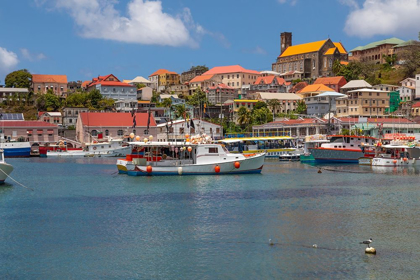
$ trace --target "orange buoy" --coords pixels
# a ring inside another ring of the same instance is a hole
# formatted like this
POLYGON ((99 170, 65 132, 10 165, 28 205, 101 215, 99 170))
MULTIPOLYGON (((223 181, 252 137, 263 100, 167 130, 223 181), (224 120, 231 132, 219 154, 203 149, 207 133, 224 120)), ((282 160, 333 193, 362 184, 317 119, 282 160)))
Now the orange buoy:
POLYGON ((404 163, 405 162, 409 159, 405 157, 403 159, 404 163))
POLYGON ((234 165, 236 169, 240 168, 240 162, 236 161, 234 164, 234 165))
POLYGON ((396 164, 397 162, 397 160, 393 160, 393 163, 396 164))
POLYGON ((215 172, 218 173, 220 172, 220 166, 216 165, 215 168, 215 172))
POLYGON ((149 165, 149 167, 148 165, 146 169, 147 173, 151 173, 152 171, 152 166, 149 165))
POLYGON ((191 152, 192 151, 192 147, 189 146, 188 148, 188 152, 191 152))

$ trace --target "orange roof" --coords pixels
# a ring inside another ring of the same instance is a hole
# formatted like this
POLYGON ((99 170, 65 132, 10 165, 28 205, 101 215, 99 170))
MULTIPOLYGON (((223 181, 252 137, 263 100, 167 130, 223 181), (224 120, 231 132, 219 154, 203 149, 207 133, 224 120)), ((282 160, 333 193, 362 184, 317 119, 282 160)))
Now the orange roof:
POLYGON ((263 84, 271 84, 276 77, 276 79, 279 85, 287 84, 286 83, 286 81, 284 79, 274 75, 270 75, 268 76, 262 77, 258 77, 255 83, 254 83, 255 85, 260 84, 263 82, 263 84))
POLYGON ((335 91, 329 87, 326 86, 322 84, 312 84, 307 86, 298 92, 299 93, 305 93, 316 92, 331 91, 335 91))
POLYGON ((191 84, 192 83, 201 82, 206 81, 211 79, 214 75, 206 75, 202 74, 204 75, 194 77, 189 83, 191 84))
POLYGON ((413 107, 411 108, 415 108, 420 107, 420 101, 418 102, 417 102, 411 106, 413 107))
POLYGON ((149 101, 139 100, 138 103, 141 104, 148 104, 152 102, 150 101, 149 101))
POLYGON ((82 88, 86 88, 91 82, 92 81, 84 81, 81 86, 82 88))
POLYGON ((280 56, 280 57, 284 57, 289 56, 300 54, 313 52, 317 51, 324 45, 327 40, 321 40, 323 41, 312 42, 293 46, 289 46, 280 56))
MULTIPOLYGON (((317 80, 313 83, 316 84, 325 84, 323 85, 332 84, 339 84, 345 78, 342 76, 338 76, 334 77, 323 77, 317 78, 317 80)), ((344 81, 344 85, 346 83, 345 79, 344 81)))
POLYGON ((221 66, 215 67, 202 74, 205 75, 223 74, 236 73, 243 73, 256 74, 260 75, 260 72, 253 70, 248 70, 239 65, 233 65, 229 66, 221 66))
POLYGON ((346 61, 340 61, 340 64, 344 65, 348 65, 350 63, 346 61))
POLYGON ((67 84, 67 76, 65 75, 48 75, 38 74, 34 74, 33 73, 32 78, 33 83, 47 83, 45 82, 52 83, 58 83, 67 84))
POLYGON ((341 55, 342 54, 347 54, 347 52, 341 42, 334 42, 334 44, 338 49, 341 55))
POLYGON ((333 47, 335 48, 331 48, 327 50, 324 54, 325 55, 333 55, 335 52, 337 48, 333 47))
POLYGON ((156 71, 153 74, 149 75, 149 77, 163 74, 177 74, 176 72, 172 72, 168 70, 164 69, 160 69, 156 71))
MULTIPOLYGON (((81 118, 83 124, 92 127, 121 127, 121 129, 128 127, 133 127, 133 119, 130 113, 116 113, 108 112, 104 113, 96 112, 90 112, 88 113, 81 113, 79 114, 81 118)), ((136 113, 136 127, 147 127, 148 113, 136 113)), ((150 127, 156 126, 156 122, 151 114, 150 121, 150 127)))

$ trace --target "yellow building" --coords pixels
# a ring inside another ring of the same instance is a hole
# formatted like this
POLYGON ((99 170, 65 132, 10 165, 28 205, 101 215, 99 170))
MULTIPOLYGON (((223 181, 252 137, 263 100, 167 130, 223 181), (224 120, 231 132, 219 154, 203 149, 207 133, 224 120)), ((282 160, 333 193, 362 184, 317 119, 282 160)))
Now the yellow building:
POLYGON ((336 101, 336 111, 337 117, 385 117, 385 109, 389 108, 389 92, 379 90, 369 89, 359 89, 347 92, 347 97, 337 98, 336 101))
POLYGON ((165 91, 166 88, 173 85, 179 85, 180 83, 180 75, 175 72, 172 72, 165 69, 160 69, 155 72, 149 76, 149 80, 150 80, 152 84, 152 88, 157 89, 158 92, 165 91))

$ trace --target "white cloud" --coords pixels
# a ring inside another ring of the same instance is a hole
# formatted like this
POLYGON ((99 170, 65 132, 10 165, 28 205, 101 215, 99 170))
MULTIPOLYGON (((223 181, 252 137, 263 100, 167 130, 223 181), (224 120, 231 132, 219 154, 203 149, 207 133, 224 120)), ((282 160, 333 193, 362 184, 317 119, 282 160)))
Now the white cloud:
POLYGON ((420 12, 420 0, 366 0, 360 9, 355 1, 344 1, 348 3, 353 3, 356 5, 350 5, 353 9, 348 16, 346 21, 344 30, 348 35, 366 38, 376 35, 403 36, 413 36, 417 37, 417 33, 420 29, 420 22, 419 18, 420 12))
POLYGON ((246 53, 257 54, 261 55, 265 55, 267 54, 266 50, 265 50, 259 46, 254 47, 256 48, 250 49, 244 49, 243 52, 246 53))
POLYGON ((344 5, 348 6, 352 8, 357 9, 359 8, 358 2, 355 0, 339 0, 340 3, 344 5))
POLYGON ((297 5, 295 4, 299 1, 297 0, 276 0, 281 4, 291 3, 289 4, 292 6, 297 5))
POLYGON ((9 71, 14 70, 18 63, 19 62, 18 57, 15 53, 4 48, 0 47, 0 74, 7 74, 9 71))
POLYGON ((179 14, 173 15, 163 12, 162 1, 140 0, 130 0, 127 6, 126 16, 121 14, 115 7, 117 1, 111 0, 35 0, 37 4, 65 10, 74 20, 79 29, 80 35, 87 38, 107 39, 124 42, 154 45, 180 46, 185 45, 192 47, 198 47, 198 41, 201 36, 210 33, 194 21, 190 11, 187 7, 179 14))
POLYGON ((30 61, 37 61, 41 60, 46 59, 46 57, 43 53, 39 53, 35 54, 36 53, 32 53, 27 49, 25 48, 21 48, 20 50, 23 58, 24 58, 30 61))

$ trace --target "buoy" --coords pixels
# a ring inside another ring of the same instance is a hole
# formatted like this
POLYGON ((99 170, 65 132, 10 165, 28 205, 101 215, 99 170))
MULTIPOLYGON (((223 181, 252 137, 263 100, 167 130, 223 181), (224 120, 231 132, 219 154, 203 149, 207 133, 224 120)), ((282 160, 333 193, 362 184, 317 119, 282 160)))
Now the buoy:
POLYGON ((393 160, 393 163, 396 164, 397 162, 397 160, 393 160))
POLYGON ((182 171, 182 167, 178 167, 178 174, 181 175, 182 175, 183 169, 182 171))
POLYGON ((220 172, 220 166, 216 165, 215 168, 215 172, 218 173, 220 172))
POLYGON ((192 147, 190 145, 188 148, 188 152, 191 152, 192 151, 192 147))
POLYGON ((147 143, 148 142, 148 138, 144 138, 144 143, 147 143))
POLYGON ((152 141, 153 139, 153 135, 150 135, 149 137, 149 141, 152 141))
POLYGON ((151 173, 152 171, 152 166, 149 165, 149 167, 148 165, 146 169, 147 173, 151 173))
POLYGON ((240 168, 240 163, 241 162, 237 161, 234 163, 234 167, 237 169, 240 168))
POLYGON ((269 245, 272 246, 274 245, 274 241, 273 243, 272 239, 269 239, 269 245))
POLYGON ((365 249, 365 253, 368 254, 376 254, 376 249, 372 247, 368 247, 365 249))
POLYGON ((319 168, 318 173, 322 173, 322 170, 320 169, 319 168))
POLYGON ((405 162, 409 159, 405 157, 403 158, 404 162, 405 162))
POLYGON ((136 136, 135 140, 136 138, 136 141, 140 141, 140 136, 136 136))
POLYGON ((313 248, 317 248, 319 246, 317 244, 313 244, 312 246, 313 248))
POLYGON ((135 135, 133 134, 135 133, 130 133, 130 135, 129 135, 131 139, 133 139, 135 135))

